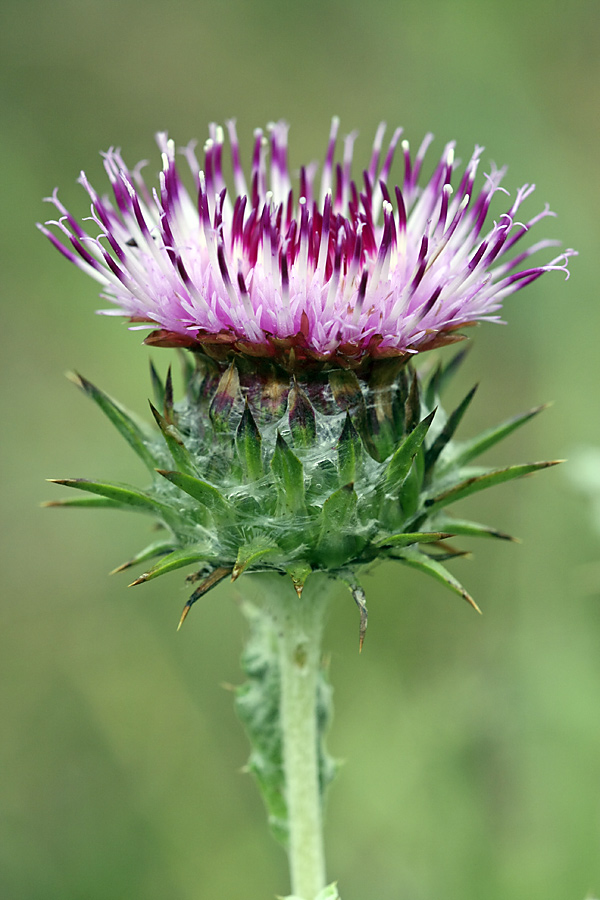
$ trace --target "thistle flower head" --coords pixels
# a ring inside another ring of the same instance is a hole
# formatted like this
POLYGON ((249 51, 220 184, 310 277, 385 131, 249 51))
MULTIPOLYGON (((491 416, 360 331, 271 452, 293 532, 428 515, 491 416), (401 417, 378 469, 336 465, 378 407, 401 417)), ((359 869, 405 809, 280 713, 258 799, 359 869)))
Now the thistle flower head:
POLYGON ((400 186, 387 186, 401 131, 397 129, 384 150, 384 126, 379 127, 361 188, 351 177, 354 134, 345 138, 340 162, 336 162, 338 122, 334 119, 317 192, 317 165, 301 168, 298 187, 292 187, 287 158, 287 127, 282 121, 256 132, 249 181, 243 171, 234 123, 227 123, 234 191, 224 185, 224 130, 211 125, 201 170, 192 145, 182 151, 196 186, 191 193, 180 176, 173 142, 159 134, 163 165, 158 187, 150 191, 141 174, 142 164, 129 171, 116 149, 104 156, 115 200, 101 199, 83 173, 80 179, 93 201, 88 231, 52 196, 60 218, 40 228, 64 255, 103 284, 103 295, 115 305, 109 314, 128 316, 134 328, 152 329, 146 343, 191 348, 184 356, 185 399, 175 404, 170 373, 164 382, 152 368, 157 432, 145 428, 120 405, 81 376, 74 380, 102 409, 149 471, 151 482, 145 489, 102 481, 59 479, 60 483, 83 491, 85 496, 50 504, 135 510, 154 516, 164 533, 120 568, 156 560, 134 585, 181 567, 196 565, 198 582, 183 612, 225 577, 260 572, 288 574, 300 596, 307 577, 319 571, 347 583, 359 608, 361 643, 367 620, 365 596, 356 575, 380 558, 394 559, 430 575, 473 604, 472 598, 442 563, 462 553, 445 540, 456 535, 508 538, 502 531, 448 514, 448 506, 477 492, 554 464, 542 461, 489 470, 472 464, 482 453, 533 417, 539 408, 517 416, 467 441, 455 437, 474 390, 448 415, 440 405, 440 394, 463 354, 424 377, 409 362, 420 351, 458 340, 458 328, 482 320, 497 321, 503 298, 551 269, 566 271, 571 250, 543 265, 531 265, 530 256, 554 243, 545 239, 519 252, 515 247, 531 226, 551 214, 547 208, 523 224, 519 209, 534 187, 524 185, 499 220, 484 224, 504 173, 493 166, 478 189, 475 184, 482 148, 477 148, 458 179, 454 177, 454 145, 448 143, 428 182, 419 183, 429 135, 414 156, 403 142, 404 172, 400 186))
POLYGON ((359 368, 374 358, 409 355, 459 339, 457 329, 481 320, 497 321, 503 298, 554 268, 566 272, 570 250, 542 265, 529 263, 531 255, 556 243, 545 239, 519 252, 517 243, 535 223, 552 214, 547 207, 527 222, 520 221, 520 206, 535 188, 524 184, 498 221, 485 225, 489 207, 506 171, 493 166, 479 187, 474 186, 483 148, 477 146, 460 177, 455 177, 454 143, 448 143, 428 182, 420 184, 422 164, 432 136, 427 136, 414 156, 398 128, 384 149, 385 125, 378 127, 369 164, 358 183, 351 177, 355 132, 345 138, 338 162, 338 121, 334 118, 319 180, 315 163, 300 169, 298 188, 293 188, 287 157, 287 125, 281 121, 256 132, 248 181, 244 175, 234 121, 227 122, 234 190, 227 189, 223 163, 224 129, 211 124, 201 167, 192 144, 182 150, 195 187, 190 193, 179 172, 174 143, 163 133, 157 137, 163 163, 157 188, 150 189, 142 176, 143 162, 130 171, 115 148, 104 155, 115 200, 100 197, 82 172, 80 180, 92 199, 90 226, 81 224, 64 208, 56 193, 50 198, 60 217, 47 223, 60 233, 38 226, 67 258, 100 282, 104 297, 116 306, 104 313, 129 317, 135 328, 153 328, 145 343, 203 349, 209 356, 224 360, 230 352, 273 359, 288 369, 323 364, 359 368), (404 173, 399 186, 389 180, 397 145, 404 159, 404 173))

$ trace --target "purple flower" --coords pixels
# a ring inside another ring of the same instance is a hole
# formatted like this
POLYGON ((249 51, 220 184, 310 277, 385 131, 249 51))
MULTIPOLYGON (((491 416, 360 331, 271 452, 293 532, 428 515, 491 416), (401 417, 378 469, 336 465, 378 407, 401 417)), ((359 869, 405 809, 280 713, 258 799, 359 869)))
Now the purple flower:
POLYGON ((512 252, 530 227, 551 213, 548 207, 523 224, 517 218, 521 205, 535 188, 524 184, 506 212, 486 227, 486 213, 506 171, 493 166, 478 193, 473 191, 482 148, 477 146, 456 187, 452 187, 455 143, 448 143, 429 181, 419 186, 422 162, 433 136, 427 135, 414 158, 403 140, 404 174, 400 187, 387 182, 402 129, 395 130, 384 156, 382 150, 385 125, 379 126, 361 188, 351 177, 355 132, 343 140, 342 162, 336 162, 338 120, 334 118, 317 193, 316 163, 300 169, 298 190, 293 190, 287 158, 287 124, 278 122, 255 132, 249 184, 242 168, 234 121, 227 122, 235 191, 227 191, 223 170, 224 130, 211 124, 201 169, 192 144, 182 150, 190 170, 194 191, 187 190, 176 164, 174 142, 161 133, 157 138, 163 161, 158 188, 150 190, 141 174, 144 162, 129 171, 118 150, 110 149, 104 158, 115 201, 99 197, 82 172, 79 180, 91 196, 91 234, 64 208, 55 191, 50 199, 61 217, 45 224, 58 227, 61 236, 38 226, 67 258, 101 282, 104 297, 116 306, 104 314, 128 316, 136 328, 154 328, 145 343, 203 348, 209 355, 222 356, 232 349, 253 356, 273 357, 288 366, 307 359, 357 367, 369 358, 411 354, 460 339, 455 330, 480 320, 499 321, 497 313, 505 297, 552 269, 567 271, 570 249, 544 265, 530 265, 531 255, 556 243, 545 239, 520 252, 512 252))

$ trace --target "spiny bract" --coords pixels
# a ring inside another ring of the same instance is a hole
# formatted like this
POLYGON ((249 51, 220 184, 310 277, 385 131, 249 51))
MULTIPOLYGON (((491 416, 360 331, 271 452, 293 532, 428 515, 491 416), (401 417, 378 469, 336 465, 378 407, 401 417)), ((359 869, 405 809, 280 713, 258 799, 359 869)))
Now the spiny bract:
POLYGON ((132 583, 139 584, 180 567, 195 565, 197 586, 185 606, 181 622, 194 602, 227 576, 235 580, 244 572, 273 571, 290 576, 299 595, 310 572, 323 571, 347 583, 360 610, 360 645, 364 638, 368 611, 356 573, 378 559, 392 558, 436 578, 475 606, 468 593, 443 565, 443 560, 461 553, 443 542, 455 534, 509 539, 506 534, 480 524, 449 516, 448 505, 475 492, 554 464, 545 461, 493 470, 471 466, 478 456, 536 414, 540 406, 465 441, 455 441, 456 430, 474 394, 473 389, 450 415, 443 413, 438 396, 465 353, 436 368, 424 384, 405 359, 379 360, 363 375, 339 368, 300 379, 269 362, 251 361, 236 355, 227 367, 197 351, 185 357, 186 399, 175 405, 170 371, 164 384, 152 366, 156 406, 150 404, 159 431, 142 428, 124 408, 79 375, 74 377, 79 386, 97 403, 148 468, 153 480, 145 490, 113 483, 70 478, 56 482, 96 495, 52 502, 48 505, 135 510, 152 515, 162 527, 165 537, 148 545, 115 572, 156 558, 154 565, 132 583))

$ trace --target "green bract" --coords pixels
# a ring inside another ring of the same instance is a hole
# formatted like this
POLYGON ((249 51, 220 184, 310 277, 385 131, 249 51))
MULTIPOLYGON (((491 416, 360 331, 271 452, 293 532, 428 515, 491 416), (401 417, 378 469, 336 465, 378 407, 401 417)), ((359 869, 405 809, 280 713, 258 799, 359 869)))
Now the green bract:
POLYGON ((85 492, 85 496, 47 504, 136 510, 153 516, 165 534, 115 571, 151 560, 157 561, 132 584, 139 584, 181 567, 195 566, 197 584, 184 609, 182 620, 194 602, 223 579, 253 572, 277 572, 290 577, 299 596, 310 572, 321 571, 346 583, 359 607, 361 647, 367 622, 366 598, 358 580, 361 570, 379 559, 393 559, 433 576, 477 608, 470 595, 442 563, 461 553, 443 542, 453 535, 509 538, 492 527, 451 517, 447 506, 478 491, 555 464, 544 461, 492 470, 472 465, 480 455, 540 411, 540 406, 463 442, 454 437, 474 390, 447 416, 440 404, 440 394, 464 354, 437 368, 424 383, 405 359, 378 360, 360 374, 341 368, 292 375, 271 363, 239 356, 224 364, 195 351, 184 358, 185 400, 174 404, 170 371, 165 383, 151 367, 156 406, 150 405, 158 429, 141 426, 129 412, 79 375, 75 382, 98 404, 149 470, 151 481, 145 488, 79 479, 56 480, 85 492))

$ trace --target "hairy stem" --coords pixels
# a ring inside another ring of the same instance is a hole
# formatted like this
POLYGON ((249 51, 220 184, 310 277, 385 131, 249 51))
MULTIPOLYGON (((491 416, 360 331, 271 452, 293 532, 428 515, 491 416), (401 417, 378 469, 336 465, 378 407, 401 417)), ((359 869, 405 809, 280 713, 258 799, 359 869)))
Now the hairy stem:
POLYGON ((322 821, 322 799, 319 781, 317 707, 317 681, 321 658, 321 642, 325 605, 324 599, 307 590, 309 595, 287 605, 286 616, 280 624, 279 639, 281 682, 281 716, 283 743, 283 758, 289 821, 289 856, 293 894, 306 900, 313 900, 326 885, 322 821))
POLYGON ((300 599, 288 581, 277 576, 257 577, 255 584, 262 583, 264 604, 273 624, 277 642, 280 681, 279 712, 285 800, 288 830, 287 847, 290 867, 292 895, 303 900, 314 900, 326 885, 323 833, 323 779, 320 756, 323 723, 319 721, 319 684, 321 677, 322 637, 324 622, 333 583, 323 576, 314 575, 309 580, 300 599))

